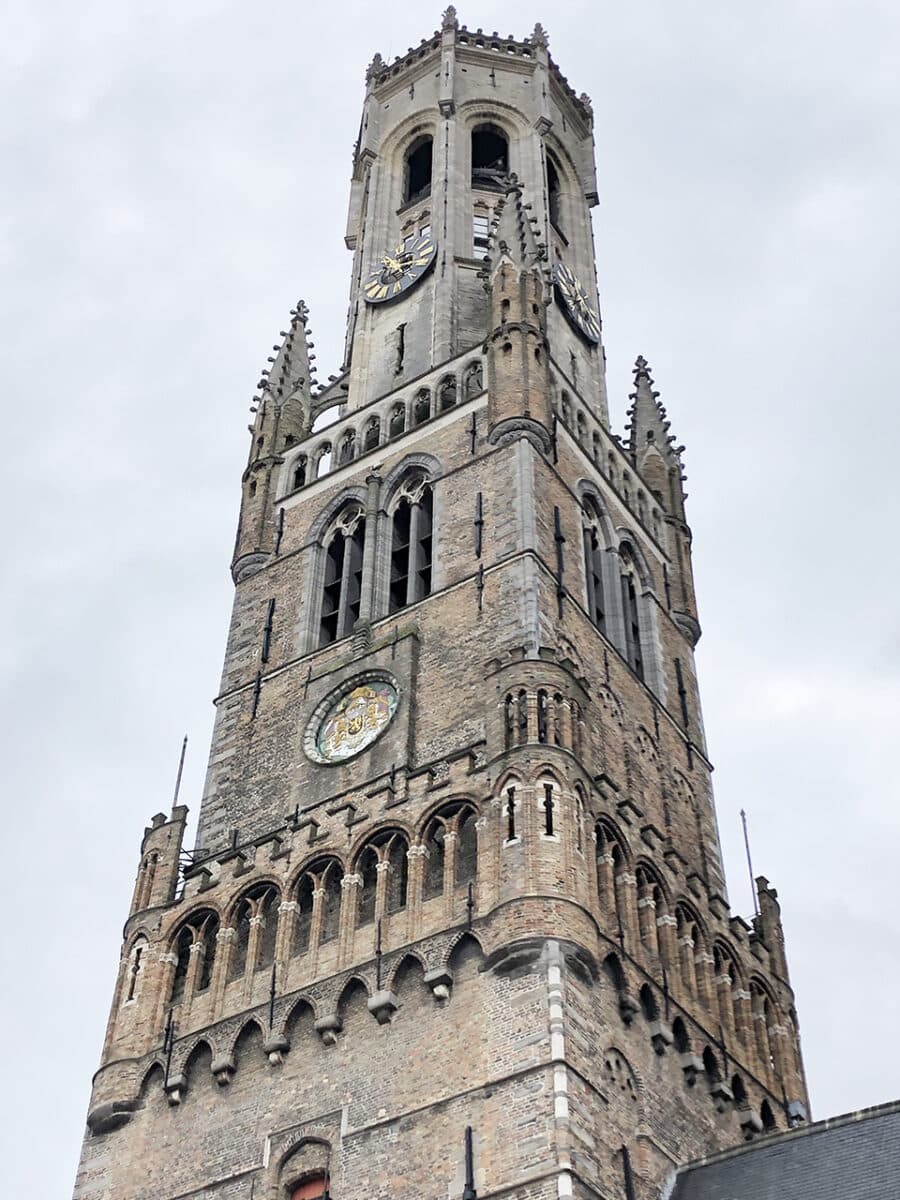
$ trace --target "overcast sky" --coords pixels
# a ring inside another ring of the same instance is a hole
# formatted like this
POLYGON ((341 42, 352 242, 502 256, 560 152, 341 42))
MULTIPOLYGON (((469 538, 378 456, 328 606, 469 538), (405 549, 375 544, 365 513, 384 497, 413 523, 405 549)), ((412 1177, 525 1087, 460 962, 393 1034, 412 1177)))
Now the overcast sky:
MULTIPOLYGON (((229 570, 253 385, 298 296, 308 301, 322 378, 339 366, 351 260, 341 241, 366 62, 403 51, 438 25, 441 5, 284 2, 11 0, 0 47, 4 197, 1 226, 5 469, 2 703, 5 717, 4 1026, 4 1192, 49 1200, 70 1194, 93 1070, 97 1065, 142 831, 151 814, 169 807, 182 732, 191 735, 183 798, 197 813, 231 597, 229 570)), ((814 1111, 819 1118, 900 1095, 897 1013, 897 747, 900 718, 897 521, 900 15, 896 0, 760 0, 752 5, 646 0, 483 3, 459 6, 467 24, 523 37, 541 19, 562 72, 594 101, 601 202, 595 227, 614 428, 621 429, 634 356, 647 356, 686 458, 703 638, 699 650, 702 693, 734 910, 752 911, 737 814, 749 811, 756 869, 776 883, 782 900, 814 1111)))

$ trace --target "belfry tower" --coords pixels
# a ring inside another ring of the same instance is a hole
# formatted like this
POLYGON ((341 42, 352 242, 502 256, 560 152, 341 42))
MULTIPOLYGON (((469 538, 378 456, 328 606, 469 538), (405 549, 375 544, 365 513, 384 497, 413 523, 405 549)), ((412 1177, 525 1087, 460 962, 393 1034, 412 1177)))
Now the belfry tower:
POLYGON ((146 830, 75 1194, 78 1200, 224 1200, 539 1197, 657 1198, 676 1164, 806 1119, 806 1091, 776 893, 762 877, 752 923, 729 912, 694 667, 698 627, 680 456, 645 359, 637 358, 626 438, 610 432, 590 212, 597 199, 590 100, 574 93, 551 58, 541 26, 524 40, 467 30, 449 7, 439 30, 392 64, 372 60, 354 159, 346 243, 353 255, 345 365, 324 387, 314 384, 306 307, 298 303, 259 383, 232 570, 235 594, 196 846, 184 849, 185 808, 154 817, 146 830))

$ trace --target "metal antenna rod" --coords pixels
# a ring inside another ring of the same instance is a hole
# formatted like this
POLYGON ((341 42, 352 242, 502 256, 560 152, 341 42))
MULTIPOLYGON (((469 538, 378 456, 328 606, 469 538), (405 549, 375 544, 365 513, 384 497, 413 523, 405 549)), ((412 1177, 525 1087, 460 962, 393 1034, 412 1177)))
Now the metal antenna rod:
POLYGON ((741 808, 740 815, 742 823, 747 863, 751 886, 751 893, 753 900, 755 916, 759 917, 760 913, 751 856, 747 818, 745 810, 741 808))
POLYGON ((173 801, 173 807, 177 805, 179 796, 188 739, 186 734, 183 740, 177 773, 173 801))

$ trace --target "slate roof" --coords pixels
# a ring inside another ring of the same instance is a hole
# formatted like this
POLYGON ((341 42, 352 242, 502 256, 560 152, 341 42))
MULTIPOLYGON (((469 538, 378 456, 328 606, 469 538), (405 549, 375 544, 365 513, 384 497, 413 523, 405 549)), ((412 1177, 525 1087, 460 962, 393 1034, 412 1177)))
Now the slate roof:
POLYGON ((669 1200, 900 1200, 900 1100, 777 1134, 684 1167, 677 1171, 669 1200))

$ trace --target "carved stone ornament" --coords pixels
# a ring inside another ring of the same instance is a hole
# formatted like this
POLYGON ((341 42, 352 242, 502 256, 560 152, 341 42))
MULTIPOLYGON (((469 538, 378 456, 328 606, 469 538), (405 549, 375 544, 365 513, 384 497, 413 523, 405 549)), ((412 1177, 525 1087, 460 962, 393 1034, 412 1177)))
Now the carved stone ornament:
POLYGON ((353 679, 331 694, 316 708, 304 736, 303 747, 306 754, 312 761, 323 764, 334 764, 344 762, 365 750, 379 738, 391 722, 399 705, 400 694, 396 680, 384 673, 368 672, 353 679))

